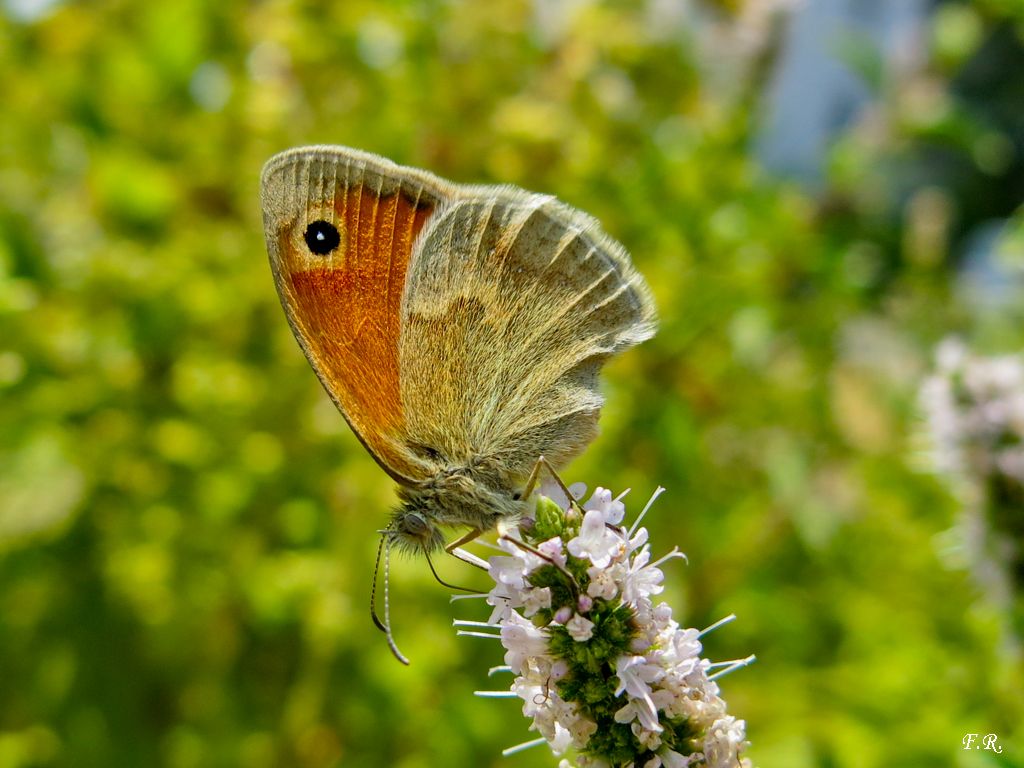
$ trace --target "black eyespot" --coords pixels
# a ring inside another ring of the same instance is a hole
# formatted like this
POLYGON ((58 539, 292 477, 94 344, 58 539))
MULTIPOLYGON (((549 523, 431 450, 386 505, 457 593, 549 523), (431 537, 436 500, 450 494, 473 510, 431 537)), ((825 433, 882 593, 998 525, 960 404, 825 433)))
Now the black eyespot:
POLYGON ((323 220, 318 220, 309 224, 304 234, 304 239, 311 252, 318 255, 327 255, 336 249, 340 243, 340 235, 335 225, 323 220))

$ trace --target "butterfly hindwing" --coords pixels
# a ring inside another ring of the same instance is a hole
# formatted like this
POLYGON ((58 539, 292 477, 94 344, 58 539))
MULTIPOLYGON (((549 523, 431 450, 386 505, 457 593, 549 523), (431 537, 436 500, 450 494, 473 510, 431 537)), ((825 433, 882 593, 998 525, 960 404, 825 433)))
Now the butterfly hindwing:
POLYGON ((457 198, 434 218, 418 243, 406 283, 399 354, 401 394, 409 435, 416 441, 435 446, 452 464, 482 456, 493 460, 509 477, 523 476, 542 453, 557 467, 579 453, 596 436, 598 411, 602 403, 597 380, 602 363, 611 355, 652 335, 655 309, 647 286, 631 265, 623 247, 602 232, 596 220, 549 197, 531 194, 511 187, 461 187, 457 198))

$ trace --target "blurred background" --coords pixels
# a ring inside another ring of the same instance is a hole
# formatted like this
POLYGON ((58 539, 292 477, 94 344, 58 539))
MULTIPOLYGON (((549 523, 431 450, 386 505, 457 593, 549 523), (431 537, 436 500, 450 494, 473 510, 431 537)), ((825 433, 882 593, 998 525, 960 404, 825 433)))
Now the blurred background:
MULTIPOLYGON (((748 722, 749 756, 760 766, 1024 766, 1021 568, 1010 536, 998 555, 970 545, 964 521, 1021 524, 1021 495, 994 496, 964 469, 936 471, 934 435, 917 393, 936 368, 935 345, 954 334, 978 356, 1019 353, 1024 346, 1024 10, 1018 0, 719 0, 436 0, 243 3, 2 0, 0 17, 0 768, 39 766, 554 766, 546 747, 503 759, 499 750, 530 738, 516 702, 474 699, 502 652, 495 642, 455 636, 451 617, 486 619, 482 603, 455 604, 418 559, 396 564, 391 585, 394 632, 413 666, 400 667, 369 620, 367 606, 378 529, 395 500, 392 483, 363 450, 327 398, 291 336, 273 288, 259 219, 258 176, 263 161, 285 147, 322 142, 356 146, 461 182, 508 182, 554 195, 593 214, 629 249, 654 288, 663 320, 659 335, 608 366, 603 434, 565 478, 631 492, 632 514, 659 484, 669 488, 647 519, 657 551, 680 545, 690 562, 669 565, 667 595, 682 623, 702 628, 733 612, 739 620, 707 638, 711 659, 758 655, 758 663, 722 680, 730 711, 748 722), (961 749, 965 733, 996 734, 1003 752, 961 749)), ((486 578, 455 562, 440 563, 448 579, 485 586, 486 578)))

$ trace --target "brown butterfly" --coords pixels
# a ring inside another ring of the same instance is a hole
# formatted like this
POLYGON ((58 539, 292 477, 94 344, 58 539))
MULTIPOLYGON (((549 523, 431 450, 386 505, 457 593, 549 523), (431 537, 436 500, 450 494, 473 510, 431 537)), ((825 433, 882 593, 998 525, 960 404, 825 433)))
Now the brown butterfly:
POLYGON ((385 528, 383 541, 428 554, 444 545, 443 528, 468 528, 466 535, 446 547, 448 551, 526 510, 524 488, 532 488, 542 456, 556 469, 581 452, 596 437, 599 408, 598 373, 609 357, 653 335, 656 323, 652 295, 622 246, 603 232, 595 219, 550 197, 507 186, 463 186, 358 150, 335 146, 295 148, 270 158, 262 173, 262 203, 266 240, 276 286, 291 328, 318 377, 364 446, 399 486, 400 505, 385 528))

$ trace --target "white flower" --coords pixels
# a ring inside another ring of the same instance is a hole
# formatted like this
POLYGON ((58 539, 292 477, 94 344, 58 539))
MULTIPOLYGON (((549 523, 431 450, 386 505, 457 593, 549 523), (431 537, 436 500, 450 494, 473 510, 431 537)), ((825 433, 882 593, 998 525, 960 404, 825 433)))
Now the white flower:
POLYGON ((962 342, 947 339, 936 349, 936 372, 921 383, 918 400, 926 416, 932 468, 945 480, 962 507, 955 531, 958 546, 983 591, 997 604, 1003 604, 1021 584, 1014 565, 1024 557, 1024 545, 1015 531, 1007 527, 1007 521, 1015 519, 1024 490, 1024 355, 983 356, 970 351, 962 342))
POLYGON ((1018 472, 1017 462, 1004 458, 1024 444, 1024 355, 985 357, 972 353, 958 340, 945 340, 936 351, 937 372, 922 383, 919 394, 919 401, 928 419, 933 463, 938 470, 983 485, 989 475, 1000 474, 1024 486, 1024 472, 1018 472))
POLYGON ((549 693, 542 681, 538 681, 528 676, 521 676, 514 681, 510 690, 524 701, 523 709, 524 715, 532 717, 538 714, 542 714, 548 705, 549 693))
POLYGON ((551 590, 547 587, 541 588, 533 588, 524 592, 523 607, 523 614, 527 617, 531 617, 541 610, 550 608, 551 604, 551 590))
POLYGON ((640 549, 643 545, 647 543, 648 537, 648 529, 640 527, 635 533, 629 543, 629 551, 632 552, 640 549))
POLYGON ((730 768, 738 763, 737 754, 746 745, 745 734, 745 723, 741 720, 737 720, 732 716, 726 716, 714 721, 708 730, 704 745, 705 765, 709 768, 730 768))
POLYGON ((523 665, 529 658, 544 655, 547 647, 547 638, 541 631, 530 622, 520 617, 513 611, 500 630, 502 643, 506 649, 505 662, 517 675, 521 672, 523 665))
POLYGON ((594 623, 577 613, 567 622, 565 626, 571 637, 578 642, 583 642, 590 639, 593 634, 594 623))
POLYGON ((661 746, 662 740, 659 732, 652 731, 645 728, 639 723, 634 722, 631 726, 631 730, 638 743, 646 750, 655 751, 661 746))
POLYGON ((627 691, 632 698, 649 698, 651 693, 650 683, 655 682, 664 676, 664 671, 653 665, 647 663, 647 659, 642 656, 620 656, 616 663, 616 674, 620 681, 615 693, 616 697, 627 691))
POLYGON ((625 512, 625 507, 624 503, 617 499, 613 498, 610 490, 598 486, 595 491, 590 500, 584 504, 584 510, 588 511, 593 510, 600 511, 604 517, 605 522, 614 525, 618 525, 622 522, 625 512))
POLYGON ((525 575, 527 571, 521 558, 514 556, 496 556, 489 559, 489 574, 496 583, 509 587, 514 591, 522 590, 525 586, 525 575))
POLYGON ((496 626, 508 620, 514 612, 514 607, 509 599, 503 598, 498 598, 489 594, 486 599, 488 604, 494 607, 486 623, 489 625, 496 626))
POLYGON ((622 595, 624 602, 635 603, 639 598, 661 593, 664 589, 661 585, 664 578, 663 572, 656 567, 648 565, 650 558, 649 548, 645 545, 633 558, 627 567, 627 572, 623 582, 622 595))
POLYGON ((663 730, 659 722, 657 713, 650 698, 645 699, 633 699, 615 713, 614 718, 616 722, 625 723, 631 722, 635 719, 639 721, 642 726, 650 731, 659 732, 663 730))
POLYGON ((555 733, 553 738, 548 741, 552 751, 555 755, 559 755, 565 752, 572 744, 572 733, 560 723, 556 721, 554 724, 555 733))
POLYGON ((590 720, 584 717, 577 716, 568 722, 568 727, 575 743, 581 745, 585 745, 589 739, 597 730, 597 724, 590 720))
POLYGON ((621 538, 606 526, 607 518, 605 512, 600 509, 591 509, 585 513, 579 534, 568 543, 568 552, 576 557, 589 559, 595 566, 603 568, 611 562, 612 557, 624 548, 621 538))
POLYGON ((566 563, 566 558, 564 550, 564 546, 561 538, 556 536, 539 544, 536 549, 549 558, 552 563, 559 567, 564 567, 566 563))
POLYGON ((588 575, 591 579, 587 589, 587 594, 593 598, 602 598, 607 600, 615 597, 618 591, 618 586, 614 577, 613 573, 605 568, 595 566, 588 569, 588 575))

